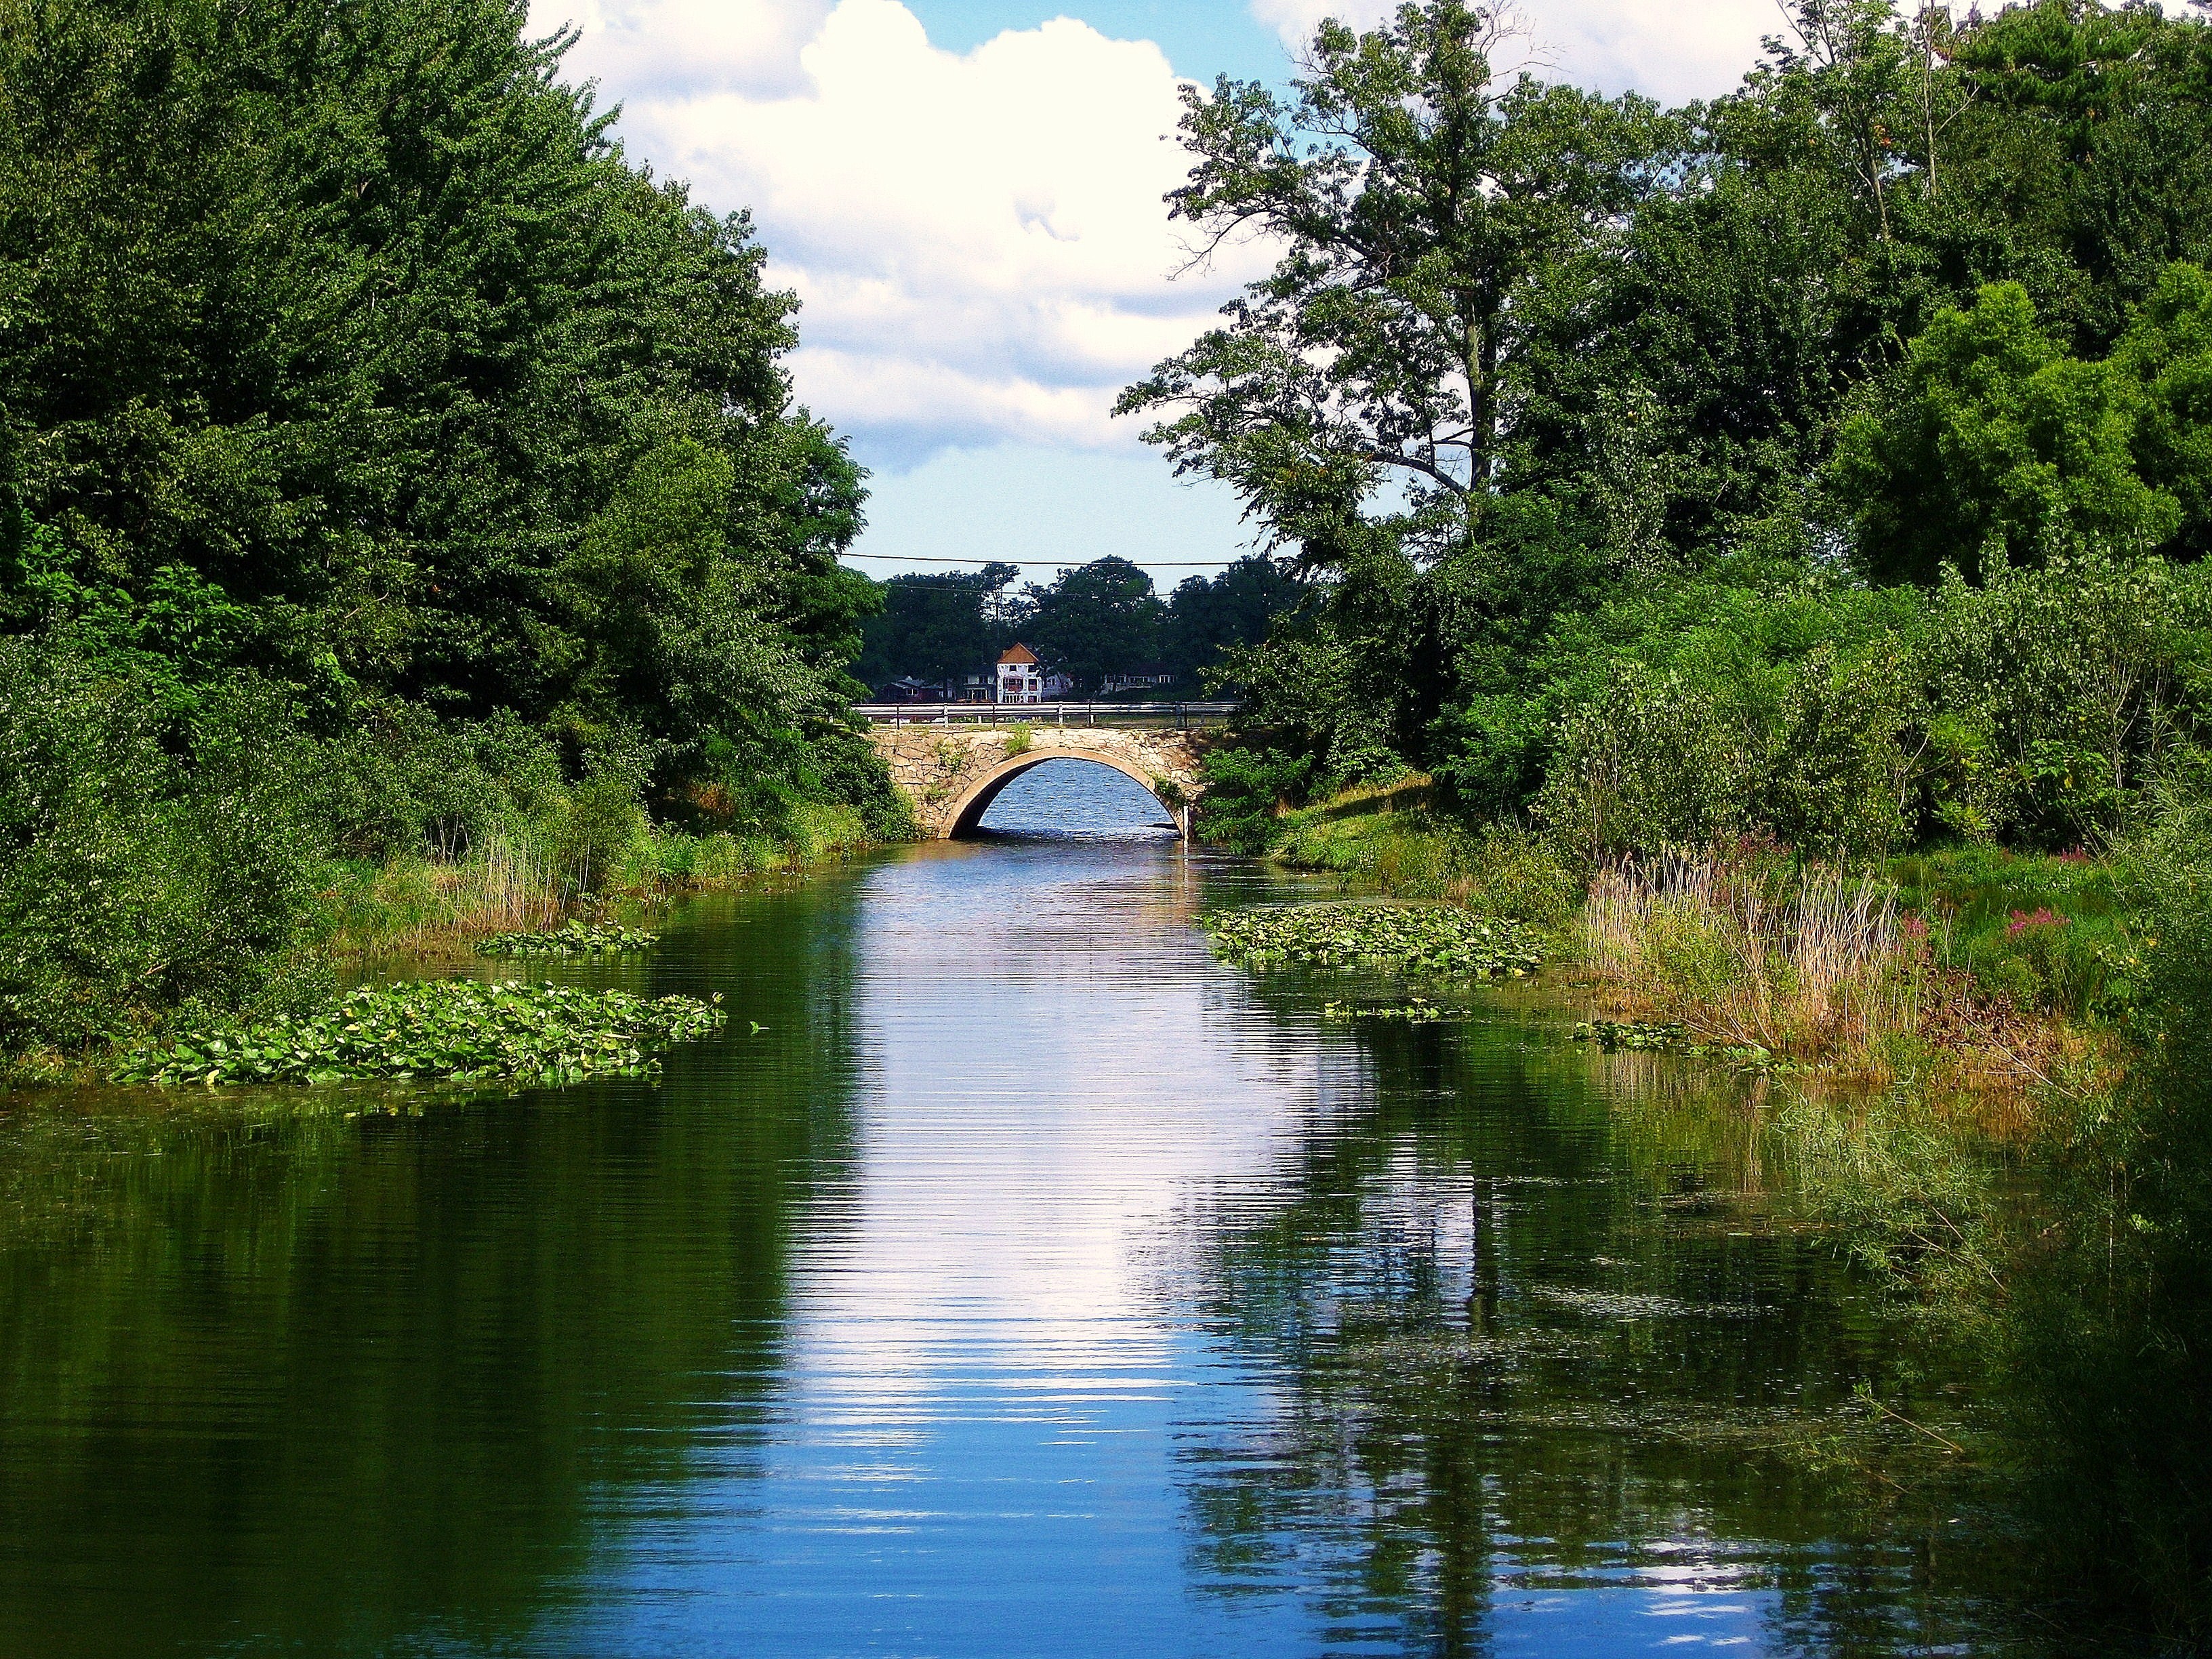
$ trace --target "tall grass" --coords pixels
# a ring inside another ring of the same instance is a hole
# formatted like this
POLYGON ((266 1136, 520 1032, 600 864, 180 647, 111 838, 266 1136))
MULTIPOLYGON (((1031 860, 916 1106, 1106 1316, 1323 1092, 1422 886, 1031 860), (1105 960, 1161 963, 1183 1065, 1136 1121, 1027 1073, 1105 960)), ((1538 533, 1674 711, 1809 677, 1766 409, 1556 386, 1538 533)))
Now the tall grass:
POLYGON ((456 858, 403 858, 385 864, 339 866, 324 892, 337 955, 354 958, 451 954, 491 933, 548 927, 580 908, 615 899, 662 900, 687 892, 728 887, 762 875, 842 859, 873 843, 859 811, 852 807, 801 804, 792 810, 783 836, 688 834, 635 821, 626 840, 582 857, 556 836, 533 836, 526 830, 493 832, 456 858))
POLYGON ((1322 805, 1289 814, 1279 821, 1269 856, 1294 867, 1335 872, 1398 898, 1448 899, 1474 909, 1551 928, 1564 925, 1579 897, 1578 880, 1552 844, 1508 820, 1471 829, 1438 816, 1424 805, 1397 804, 1426 780, 1396 790, 1346 792, 1322 805))
POLYGON ((1893 884, 1823 865, 1776 872, 1711 855, 1671 854, 1647 860, 1623 860, 1599 871, 1578 924, 1582 957, 1598 974, 1656 994, 1692 1030, 1710 1041, 1886 1071, 1899 1039, 1911 1036, 1918 1023, 1929 956, 1923 940, 1907 937, 1893 884))

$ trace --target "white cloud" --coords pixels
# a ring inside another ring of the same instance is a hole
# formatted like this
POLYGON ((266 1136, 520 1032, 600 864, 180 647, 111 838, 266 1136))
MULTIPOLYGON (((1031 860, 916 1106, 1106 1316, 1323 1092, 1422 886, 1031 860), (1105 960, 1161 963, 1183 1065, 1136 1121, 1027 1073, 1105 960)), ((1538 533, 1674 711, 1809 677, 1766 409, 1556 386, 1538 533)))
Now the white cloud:
MULTIPOLYGON (((1732 88, 1755 61, 1763 37, 1785 31, 1776 0, 1520 0, 1513 8, 1528 27, 1530 45, 1543 77, 1596 86, 1612 93, 1633 88, 1671 103, 1717 95, 1732 88)), ((1334 17, 1356 27, 1371 27, 1397 9, 1397 0, 1251 0, 1252 14, 1276 31, 1294 56, 1302 50, 1323 17, 1334 17)))
POLYGON ((799 52, 817 34, 832 8, 832 0, 535 0, 532 26, 543 33, 565 20, 582 29, 583 40, 568 66, 600 77, 609 94, 618 99, 647 88, 654 100, 697 92, 732 90, 759 94, 788 94, 801 86, 799 52))
MULTIPOLYGON (((800 395, 879 461, 915 459, 943 445, 1013 439, 1092 447, 1125 446, 1134 435, 1108 418, 1115 392, 1206 325, 1229 289, 1257 272, 1255 254, 1201 278, 1170 283, 1182 254, 1161 197, 1184 179, 1188 161, 1175 141, 1178 79, 1152 43, 1115 41, 1067 17, 1000 35, 963 55, 937 49, 899 0, 749 0, 716 10, 713 0, 594 0, 599 9, 572 63, 624 102, 624 142, 663 173, 690 179, 696 198, 719 210, 751 207, 770 255, 770 279, 799 293, 803 346, 793 363, 800 395)), ((539 26, 569 0, 540 0, 539 26)))
MULTIPOLYGON (((1178 80, 1154 44, 1114 40, 1073 17, 1002 33, 963 55, 938 49, 900 0, 534 0, 532 26, 542 32, 572 20, 584 33, 568 65, 625 107, 622 131, 631 154, 693 184, 696 199, 719 210, 751 208, 770 255, 770 279, 799 293, 803 346, 793 362, 800 397, 858 439, 872 465, 907 465, 944 447, 1009 441, 1126 450, 1134 434, 1108 416, 1116 391, 1211 323, 1220 301, 1265 263, 1259 247, 1233 252, 1207 273, 1171 283, 1183 249, 1160 198, 1184 179, 1188 160, 1175 140, 1178 80)), ((1778 16, 1768 0, 1529 0, 1537 31, 1559 76, 1677 99, 1732 85, 1778 16)), ((1295 46, 1331 12, 1367 27, 1392 9, 1391 0, 1249 0, 1253 13, 1295 46)))

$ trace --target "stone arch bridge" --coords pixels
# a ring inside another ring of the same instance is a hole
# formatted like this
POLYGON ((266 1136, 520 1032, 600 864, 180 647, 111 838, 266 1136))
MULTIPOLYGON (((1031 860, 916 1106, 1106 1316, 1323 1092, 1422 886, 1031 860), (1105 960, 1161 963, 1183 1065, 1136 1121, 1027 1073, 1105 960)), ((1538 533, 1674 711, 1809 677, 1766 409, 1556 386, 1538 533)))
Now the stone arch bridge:
POLYGON ((1048 760, 1076 758, 1118 769, 1151 792, 1188 837, 1191 807, 1205 788, 1200 762, 1218 733, 1203 731, 1066 727, 1037 724, 1030 728, 1025 748, 1015 730, 1001 726, 921 723, 873 726, 870 736, 927 838, 947 839, 972 834, 998 794, 1018 775, 1048 760))

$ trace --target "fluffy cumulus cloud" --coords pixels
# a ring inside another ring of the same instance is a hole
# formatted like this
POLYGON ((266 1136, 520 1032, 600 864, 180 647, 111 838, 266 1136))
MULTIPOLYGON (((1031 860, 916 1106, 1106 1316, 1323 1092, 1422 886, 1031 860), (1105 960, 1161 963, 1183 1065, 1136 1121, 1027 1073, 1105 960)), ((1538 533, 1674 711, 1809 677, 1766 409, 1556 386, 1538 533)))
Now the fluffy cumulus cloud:
MULTIPOLYGON (((1083 447, 1120 446, 1133 436, 1108 416, 1116 390, 1206 325, 1228 289, 1255 273, 1251 258, 1176 282, 1182 241, 1161 201, 1188 167, 1172 137, 1180 112, 1176 74, 1154 45, 1114 40, 1070 18, 1002 33, 963 55, 939 50, 899 0, 597 0, 570 67, 599 77, 606 95, 623 100, 625 143, 716 209, 751 208, 771 256, 771 278, 800 295, 803 344, 793 364, 800 393, 818 413, 859 435, 871 460, 897 465, 945 446, 1015 440, 1083 447)), ((550 14, 574 0, 540 0, 539 25, 559 21, 550 14)))
MULTIPOLYGON (((1774 0, 1522 0, 1511 8, 1527 28, 1525 42, 1537 73, 1616 92, 1633 88, 1670 103, 1716 95, 1732 88, 1755 60, 1763 37, 1784 32, 1784 20, 1774 0)), ((1295 54, 1324 17, 1333 16, 1356 27, 1370 27, 1396 10, 1397 0, 1250 0, 1254 16, 1275 29, 1295 54)))
POLYGON ((532 23, 543 33, 566 23, 578 28, 583 39, 569 65, 597 77, 616 99, 641 94, 647 103, 715 92, 758 96, 791 95, 801 90, 799 53, 818 33, 832 9, 832 0, 533 0, 532 23))
MULTIPOLYGON (((771 278, 800 295, 804 343, 793 363, 799 392, 816 411, 857 436, 872 465, 902 466, 948 447, 1027 442, 1079 448, 1122 448, 1134 435, 1108 416, 1115 391, 1206 326, 1229 291, 1259 272, 1263 249, 1233 250, 1205 271, 1176 278, 1184 246, 1160 198, 1184 178, 1176 72, 1154 44, 1114 39, 1070 16, 1003 33, 963 54, 939 49, 900 0, 533 0, 533 26, 581 31, 568 65, 623 105, 625 143, 715 210, 751 209, 771 256, 771 278)), ((1770 0, 1530 0, 1527 9, 1553 74, 1679 100, 1730 86, 1779 17, 1770 0)), ((1368 26, 1392 9, 1391 0, 1249 0, 1252 14, 1295 48, 1325 14, 1368 26)))

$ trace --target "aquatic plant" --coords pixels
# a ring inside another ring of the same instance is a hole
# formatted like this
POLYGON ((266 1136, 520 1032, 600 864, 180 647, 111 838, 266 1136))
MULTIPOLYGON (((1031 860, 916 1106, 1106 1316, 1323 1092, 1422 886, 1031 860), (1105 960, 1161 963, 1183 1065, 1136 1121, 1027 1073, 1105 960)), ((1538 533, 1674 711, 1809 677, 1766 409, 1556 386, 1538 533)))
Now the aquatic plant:
POLYGON ((1425 1024, 1466 1018, 1466 1010, 1447 1008, 1417 996, 1398 1005, 1368 1006, 1331 1000, 1324 1005, 1323 1018, 1334 1021, 1374 1020, 1394 1020, 1413 1024, 1425 1024))
POLYGON ((210 1028, 132 1051, 113 1073, 116 1081, 170 1085, 324 1084, 374 1079, 564 1085, 603 1077, 653 1076, 659 1069, 658 1052, 672 1043, 705 1036, 726 1023, 718 994, 708 1002, 679 995, 648 1000, 617 991, 598 992, 546 984, 444 980, 360 988, 308 1016, 210 1028))
POLYGON ((1336 968, 1360 965, 1477 977, 1523 977, 1539 964, 1540 953, 1531 933, 1516 921, 1476 915, 1455 906, 1413 907, 1368 903, 1322 903, 1223 912, 1200 918, 1219 956, 1255 970, 1291 965, 1336 968))
POLYGON ((477 943, 477 953, 494 957, 570 957, 620 954, 646 950, 659 942, 657 933, 612 925, 590 925, 574 918, 558 929, 499 933, 477 943))
POLYGON ((1574 1041, 1593 1042, 1604 1051, 1638 1050, 1646 1051, 1685 1050, 1689 1047, 1687 1029, 1680 1023, 1625 1022, 1599 1020, 1577 1023, 1573 1033, 1574 1041))

